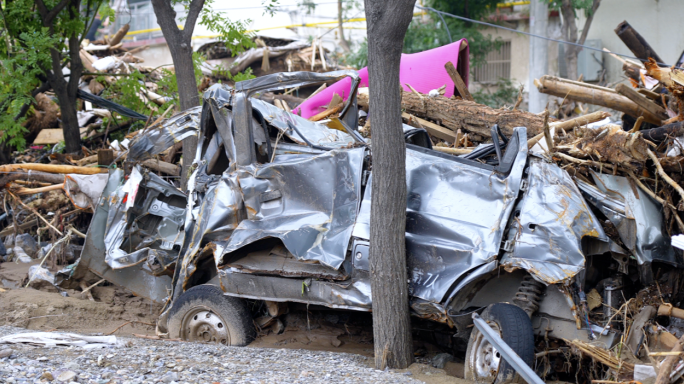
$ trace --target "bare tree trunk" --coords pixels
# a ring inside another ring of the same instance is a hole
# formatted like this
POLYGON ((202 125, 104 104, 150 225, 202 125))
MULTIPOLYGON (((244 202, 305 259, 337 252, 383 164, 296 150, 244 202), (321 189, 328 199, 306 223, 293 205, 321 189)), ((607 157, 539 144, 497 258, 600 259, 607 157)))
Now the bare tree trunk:
MULTIPOLYGON (((176 22, 176 12, 169 0, 152 0, 153 8, 158 21, 171 53, 177 80, 181 109, 185 110, 199 105, 199 97, 192 58, 192 50, 191 39, 197 19, 204 4, 204 0, 192 0, 189 6, 184 28, 179 29, 176 22)), ((190 137, 183 140, 183 159, 181 177, 181 189, 186 190, 187 182, 190 167, 194 158, 197 146, 197 137, 190 137)))
MULTIPOLYGON (((575 9, 572 0, 562 0, 561 11, 563 18, 562 34, 566 41, 580 44, 584 44, 593 20, 594 15, 598 8, 601 0, 594 0, 593 2, 591 14, 588 16, 583 28, 581 36, 578 39, 578 29, 576 23, 575 9)), ((578 55, 582 48, 574 45, 565 45, 565 57, 567 72, 567 78, 573 80, 578 80, 578 55)))
POLYGON ((338 0, 338 28, 340 36, 340 46, 343 50, 346 53, 350 52, 350 48, 348 43, 345 38, 344 34, 343 25, 343 17, 342 0, 338 0))
POLYGON ((373 172, 370 240, 370 256, 375 364, 377 369, 409 367, 413 360, 405 247, 406 197, 405 145, 402 130, 399 72, 400 57, 405 34, 412 17, 415 0, 401 0, 393 2, 391 7, 381 0, 365 0, 365 11, 367 20, 370 102, 370 107, 373 112, 373 172))
MULTIPOLYGON (((79 53, 80 49, 80 36, 75 31, 68 38, 70 61, 70 71, 69 80, 67 81, 62 71, 63 59, 61 51, 55 48, 51 49, 52 68, 42 68, 57 97, 61 112, 61 118, 63 134, 65 141, 65 151, 71 153, 80 151, 81 147, 80 133, 76 110, 78 85, 83 68, 79 53)), ((58 14, 66 7, 72 19, 79 17, 77 13, 80 8, 80 0, 64 0, 49 11, 42 0, 36 0, 36 5, 44 26, 49 28, 50 32, 54 32, 54 23, 58 14)))

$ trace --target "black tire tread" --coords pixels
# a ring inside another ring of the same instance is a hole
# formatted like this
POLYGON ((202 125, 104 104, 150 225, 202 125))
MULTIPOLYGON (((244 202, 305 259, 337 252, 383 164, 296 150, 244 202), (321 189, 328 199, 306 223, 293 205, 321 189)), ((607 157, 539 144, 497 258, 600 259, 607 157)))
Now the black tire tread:
POLYGON ((199 285, 189 289, 174 301, 173 305, 169 312, 169 334, 171 338, 180 338, 180 326, 184 314, 196 305, 204 305, 219 313, 228 326, 230 333, 230 345, 235 346, 244 346, 252 342, 256 337, 256 332, 250 311, 242 299, 225 295, 221 289, 213 285, 199 285))
MULTIPOLYGON (((520 308, 514 305, 503 303, 497 303, 491 305, 483 311, 481 317, 486 321, 495 322, 498 324, 501 331, 503 341, 512 349, 532 368, 535 360, 534 346, 534 335, 532 325, 529 316, 520 308)), ((495 383, 500 384, 526 383, 523 379, 503 357, 495 383)), ((474 351, 471 351, 471 346, 475 339, 477 330, 473 329, 468 347, 466 359, 466 379, 476 380, 468 366, 469 356, 474 351)))

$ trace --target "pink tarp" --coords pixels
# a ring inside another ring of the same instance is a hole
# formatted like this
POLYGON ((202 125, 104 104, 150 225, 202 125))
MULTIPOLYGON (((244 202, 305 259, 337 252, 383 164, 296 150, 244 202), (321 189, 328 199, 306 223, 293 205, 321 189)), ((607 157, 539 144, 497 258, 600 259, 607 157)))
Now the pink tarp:
MULTIPOLYGON (((466 38, 453 43, 426 51, 412 54, 402 54, 400 68, 400 82, 405 91, 410 91, 406 84, 410 85, 419 92, 427 94, 430 90, 437 89, 446 84, 445 97, 451 97, 454 93, 454 84, 443 66, 451 60, 467 86, 468 83, 469 63, 469 51, 466 38)), ((346 78, 337 82, 303 103, 292 112, 306 118, 313 116, 325 110, 336 92, 346 100, 349 95, 351 87, 351 78, 346 78)), ((368 87, 368 71, 366 67, 358 71, 361 79, 360 87, 368 87)))

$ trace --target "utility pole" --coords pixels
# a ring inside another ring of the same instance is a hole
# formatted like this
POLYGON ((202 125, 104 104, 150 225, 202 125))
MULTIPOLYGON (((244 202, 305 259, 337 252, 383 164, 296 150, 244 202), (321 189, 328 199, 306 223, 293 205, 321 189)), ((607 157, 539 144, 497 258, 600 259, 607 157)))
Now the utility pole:
MULTIPOLYGON (((544 111, 548 101, 548 96, 539 92, 534 85, 534 79, 538 79, 548 74, 548 40, 530 36, 529 85, 528 83, 529 97, 529 112, 538 113, 544 111)), ((530 32, 535 35, 546 36, 547 32, 548 16, 548 2, 544 0, 531 0, 530 5, 530 32)))

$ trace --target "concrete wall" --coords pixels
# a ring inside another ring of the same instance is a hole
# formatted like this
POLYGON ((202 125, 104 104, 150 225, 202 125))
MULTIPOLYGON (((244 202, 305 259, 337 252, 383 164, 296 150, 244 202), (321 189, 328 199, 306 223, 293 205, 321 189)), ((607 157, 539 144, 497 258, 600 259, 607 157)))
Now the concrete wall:
MULTIPOLYGON (((620 22, 627 20, 645 39, 668 65, 674 65, 684 49, 684 24, 681 19, 684 14, 684 1, 680 0, 602 0, 588 34, 588 39, 601 39, 603 46, 613 52, 625 54, 632 56, 631 52, 617 36, 614 30, 620 22)), ((608 84, 624 79, 621 62, 604 53, 604 62, 606 66, 608 75, 608 84)), ((583 25, 585 20, 580 20, 579 25, 583 25)))
MULTIPOLYGON (((631 52, 617 36, 614 30, 621 21, 626 20, 641 34, 668 65, 675 64, 684 47, 684 23, 679 22, 684 12, 684 0, 602 0, 589 31, 588 40, 599 39, 603 46, 613 52, 632 56, 631 52)), ((489 27, 484 33, 512 42, 512 57, 511 77, 515 83, 528 84, 529 36, 489 27)), ((603 62, 606 69, 606 83, 610 85, 626 80, 622 70, 622 63, 608 54, 603 54, 603 62)), ((558 43, 549 42, 549 75, 559 75, 558 43)), ((559 17, 550 17, 547 37, 560 39, 560 25, 561 21, 559 17)), ((519 20, 518 30, 529 32, 529 25, 527 20, 519 20)), ((581 12, 578 24, 580 31, 586 21, 581 12)), ((473 88, 478 89, 476 83, 473 88)))

